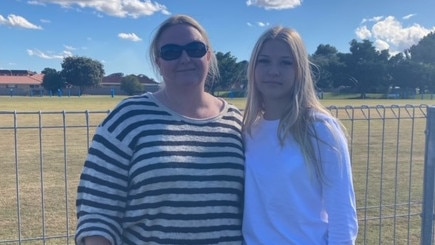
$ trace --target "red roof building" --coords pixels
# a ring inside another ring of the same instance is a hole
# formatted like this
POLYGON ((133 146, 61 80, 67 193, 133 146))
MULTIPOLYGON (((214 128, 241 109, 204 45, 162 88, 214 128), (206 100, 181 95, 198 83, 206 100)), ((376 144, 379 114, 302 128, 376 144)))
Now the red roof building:
POLYGON ((0 94, 9 94, 13 92, 14 94, 27 95, 33 94, 35 92, 41 92, 43 89, 41 85, 43 80, 44 75, 33 72, 22 70, 0 70, 0 94))
MULTIPOLYGON (((38 74, 38 73, 25 70, 0 70, 0 95, 22 95, 26 96, 30 95, 42 95, 45 91, 42 85, 44 74, 38 74)), ((121 81, 123 77, 123 73, 114 73, 103 78, 98 88, 90 88, 86 90, 91 94, 109 94, 112 89, 116 89, 121 95, 120 87, 121 81)), ((137 77, 142 84, 147 88, 147 91, 154 91, 158 89, 159 85, 158 83, 144 75, 138 75, 137 77)))

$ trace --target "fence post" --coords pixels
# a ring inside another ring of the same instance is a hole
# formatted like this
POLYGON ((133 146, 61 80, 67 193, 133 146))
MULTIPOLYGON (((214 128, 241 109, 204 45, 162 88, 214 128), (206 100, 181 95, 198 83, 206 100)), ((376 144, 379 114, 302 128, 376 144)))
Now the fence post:
POLYGON ((434 209, 434 202, 435 170, 435 107, 428 107, 427 110, 426 138, 425 151, 424 179, 422 218, 421 237, 421 245, 433 245, 433 231, 434 209))

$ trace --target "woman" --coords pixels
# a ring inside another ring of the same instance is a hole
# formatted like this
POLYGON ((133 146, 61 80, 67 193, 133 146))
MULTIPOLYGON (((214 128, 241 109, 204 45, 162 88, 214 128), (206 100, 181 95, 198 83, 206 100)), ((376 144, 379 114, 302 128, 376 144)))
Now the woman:
POLYGON ((354 244, 358 227, 350 160, 344 127, 319 102, 316 95, 307 52, 302 40, 296 31, 282 27, 275 27, 268 30, 260 37, 255 46, 248 67, 248 98, 243 121, 246 145, 245 182, 245 205, 243 225, 243 234, 247 245, 264 244, 294 244, 298 245, 313 244, 354 244))
POLYGON ((241 230, 244 166, 244 153, 241 128, 242 117, 240 111, 232 105, 205 92, 204 87, 207 79, 212 80, 218 73, 216 58, 206 32, 197 21, 188 16, 179 15, 171 17, 161 24, 155 35, 150 48, 150 56, 156 70, 162 77, 165 86, 156 93, 146 93, 140 96, 129 98, 120 103, 109 115, 98 129, 89 152, 80 181, 77 200, 78 222, 76 237, 76 244, 242 244, 241 230))

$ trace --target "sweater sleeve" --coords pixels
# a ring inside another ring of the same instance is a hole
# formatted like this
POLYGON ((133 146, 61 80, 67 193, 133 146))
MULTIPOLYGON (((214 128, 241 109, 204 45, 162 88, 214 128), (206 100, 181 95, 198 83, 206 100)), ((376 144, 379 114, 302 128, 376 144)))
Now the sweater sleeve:
POLYGON ((317 140, 314 140, 314 148, 317 153, 317 159, 320 161, 325 178, 322 184, 322 194, 325 210, 328 216, 328 245, 350 245, 355 243, 358 231, 358 223, 356 209, 356 205, 350 157, 348 147, 347 140, 343 132, 335 119, 329 118, 316 122, 314 126, 317 140))
POLYGON ((117 244, 121 244, 122 220, 126 203, 128 180, 128 167, 130 155, 129 148, 126 147, 109 132, 103 127, 99 127, 94 137, 81 175, 77 193, 76 205, 77 211, 77 228, 75 237, 77 245, 83 245, 83 241, 85 237, 94 236, 101 236, 109 240, 113 245, 117 244))

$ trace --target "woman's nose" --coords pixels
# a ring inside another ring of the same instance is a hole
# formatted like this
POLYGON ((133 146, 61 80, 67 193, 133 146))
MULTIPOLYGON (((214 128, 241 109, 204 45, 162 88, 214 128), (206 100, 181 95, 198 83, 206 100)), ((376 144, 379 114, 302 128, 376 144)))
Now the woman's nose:
POLYGON ((191 58, 190 57, 187 53, 186 50, 183 50, 181 54, 180 59, 182 61, 190 61, 191 58))

